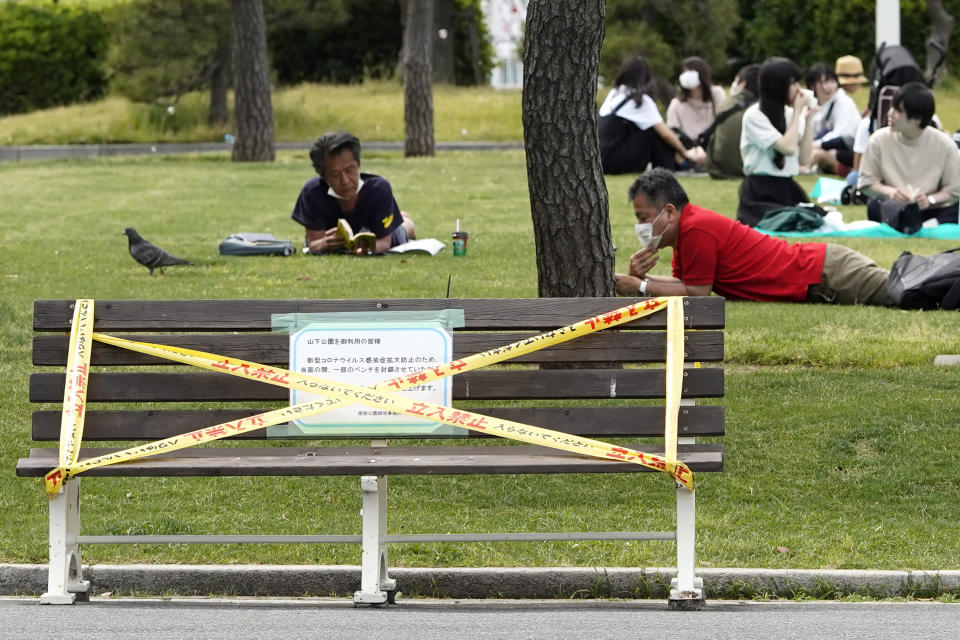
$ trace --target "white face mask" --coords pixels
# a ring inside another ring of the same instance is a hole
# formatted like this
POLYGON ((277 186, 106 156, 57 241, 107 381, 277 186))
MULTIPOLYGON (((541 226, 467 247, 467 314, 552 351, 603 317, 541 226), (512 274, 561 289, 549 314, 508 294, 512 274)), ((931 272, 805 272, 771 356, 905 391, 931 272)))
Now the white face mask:
POLYGON ((635 231, 638 239, 642 247, 653 249, 658 249, 663 233, 653 235, 653 225, 663 212, 661 209, 652 222, 635 224, 635 231))
POLYGON ((700 86, 701 82, 698 71, 694 70, 687 70, 680 74, 678 79, 681 87, 687 90, 691 90, 700 86))

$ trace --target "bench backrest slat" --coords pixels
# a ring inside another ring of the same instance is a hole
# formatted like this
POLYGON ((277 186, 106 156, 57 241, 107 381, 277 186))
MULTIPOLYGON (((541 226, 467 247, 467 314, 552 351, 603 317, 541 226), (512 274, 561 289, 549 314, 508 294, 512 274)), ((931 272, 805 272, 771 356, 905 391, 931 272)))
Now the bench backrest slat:
MULTIPOLYGON (((453 400, 555 399, 631 399, 664 397, 664 373, 662 369, 606 369, 537 371, 516 369, 493 371, 480 370, 457 375, 453 379, 453 400)), ((91 377, 87 393, 88 402, 129 402, 216 401, 287 400, 289 391, 281 387, 217 373, 99 373, 91 377)), ((686 371, 682 395, 693 398, 716 397, 723 394, 723 372, 716 368, 703 368, 686 371)), ((31 375, 30 401, 35 402, 57 402, 63 398, 64 374, 40 373, 31 375)))
MULTIPOLYGON (((490 416, 582 435, 597 437, 645 436, 658 437, 663 435, 663 407, 653 406, 633 407, 484 407, 458 405, 466 410, 479 412, 490 416)), ((190 410, 173 410, 167 411, 143 410, 93 411, 87 414, 84 432, 84 437, 93 440, 145 440, 161 439, 224 422, 238 420, 262 412, 262 408, 242 409, 190 410)), ((724 408, 720 406, 686 406, 681 409, 678 424, 679 434, 685 436, 724 436, 724 408)), ((43 410, 33 413, 32 438, 38 441, 55 441, 59 439, 61 412, 53 410, 43 410)), ((262 439, 262 433, 248 432, 234 437, 238 439, 262 439)), ((466 438, 486 438, 491 437, 478 431, 467 431, 466 438)))
MULTIPOLYGON (((658 312, 612 330, 606 330, 513 359, 495 366, 454 376, 452 386, 455 406, 524 423, 594 437, 662 437, 666 346, 666 313, 658 312)), ((615 310, 637 300, 618 298, 576 298, 566 299, 286 300, 96 300, 94 330, 138 340, 180 346, 280 367, 289 367, 289 335, 271 331, 271 314, 411 310, 464 309, 466 326, 454 331, 453 358, 458 359, 615 310)), ((288 389, 186 366, 94 342, 84 442, 155 440, 285 406, 290 395, 288 389)), ((33 360, 40 369, 30 377, 30 401, 55 405, 34 411, 32 433, 36 441, 58 441, 69 330, 74 300, 48 300, 35 302, 33 360)), ((684 299, 685 361, 710 363, 723 361, 724 301, 716 296, 684 299)), ((722 406, 682 406, 679 422, 680 435, 721 436, 725 432, 722 406)), ((683 394, 684 398, 720 398, 724 392, 723 368, 708 366, 684 370, 683 394)), ((268 437, 262 430, 243 435, 244 440, 268 437)), ((465 438, 486 437, 470 431, 465 438)))
MULTIPOLYGON (((509 363, 534 363, 576 361, 595 362, 664 362, 667 336, 664 331, 611 331, 603 334, 587 335, 575 340, 511 359, 509 363)), ((230 354, 234 357, 264 364, 287 366, 289 362, 289 336, 281 333, 255 334, 221 334, 117 335, 136 341, 163 344, 218 354, 230 354)), ((525 339, 537 334, 533 332, 457 333, 454 338, 454 358, 461 358, 525 339)), ((687 334, 685 345, 688 361, 713 362, 723 360, 723 334, 719 331, 697 331, 687 334)), ((92 365, 159 365, 176 363, 101 343, 93 353, 92 365)), ((38 366, 65 366, 69 339, 67 335, 42 335, 34 338, 33 351, 34 364, 38 366)))
MULTIPOLYGON (((448 308, 463 308, 466 316, 466 329, 475 330, 546 329, 560 327, 617 309, 632 301, 624 298, 558 298, 554 299, 408 299, 350 300, 95 300, 96 328, 101 331, 234 331, 271 330, 271 314, 417 310, 434 310, 448 308)), ((724 326, 724 301, 705 297, 686 299, 687 329, 718 329, 724 326)), ((39 300, 34 304, 34 331, 69 331, 73 301, 39 300)), ((630 326, 665 329, 665 313, 657 313, 638 320, 630 326)))

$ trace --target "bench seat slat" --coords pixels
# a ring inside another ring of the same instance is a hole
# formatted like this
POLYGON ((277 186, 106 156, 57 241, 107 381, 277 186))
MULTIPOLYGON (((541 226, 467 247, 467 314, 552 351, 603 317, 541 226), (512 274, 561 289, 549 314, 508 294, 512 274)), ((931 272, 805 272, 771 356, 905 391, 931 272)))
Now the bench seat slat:
MULTIPOLYGON (((460 408, 491 416, 587 437, 663 437, 663 407, 583 407, 501 408, 464 406, 460 408)), ((86 416, 83 436, 85 441, 98 440, 152 440, 165 438, 221 423, 240 419, 262 412, 267 408, 194 410, 149 410, 89 411, 86 416)), ((724 436, 724 408, 720 406, 700 405, 681 407, 677 428, 681 436, 724 436)), ((61 411, 44 410, 33 413, 32 439, 38 441, 59 441, 61 411)), ((260 430, 236 435, 234 439, 264 439, 266 431, 260 430)), ((488 438, 492 436, 471 430, 467 432, 467 438, 488 438)))
MULTIPOLYGON (((510 363, 531 363, 576 361, 599 362, 664 362, 666 347, 666 332, 609 331, 605 333, 584 336, 569 342, 510 359, 510 363)), ((289 362, 289 335, 276 333, 224 334, 136 335, 120 336, 133 340, 188 348, 266 364, 287 366, 289 362)), ((453 358, 459 359, 530 337, 536 332, 496 332, 492 333, 456 333, 453 342, 453 358)), ((688 332, 685 342, 686 360, 712 362, 723 360, 724 352, 723 333, 716 331, 688 332)), ((92 365, 176 365, 173 361, 162 359, 106 344, 95 343, 92 353, 92 365)), ((66 335, 42 335, 34 338, 33 351, 34 366, 65 366, 69 339, 66 335)))
MULTIPOLYGON (((84 476, 130 477, 153 476, 260 476, 396 475, 464 475, 516 473, 616 473, 653 471, 637 464, 602 460, 537 446, 484 446, 427 447, 286 448, 193 448, 89 470, 84 476)), ((721 471, 723 464, 723 446, 716 444, 678 446, 678 458, 696 472, 721 471)), ((57 453, 55 448, 31 449, 30 457, 18 460, 17 476, 41 477, 56 465, 57 453)), ((117 449, 81 449, 80 459, 112 452, 117 449)), ((663 455, 663 447, 644 445, 644 452, 663 455)))
MULTIPOLYGON (((535 299, 393 299, 371 300, 95 300, 95 328, 101 331, 197 330, 201 331, 270 330, 271 314, 352 311, 432 310, 448 308, 465 309, 467 329, 548 329, 563 326, 643 300, 638 298, 539 298, 535 299)), ((695 297, 684 300, 687 329, 715 329, 724 327, 724 300, 718 297, 695 297)), ((34 331, 68 331, 74 300, 37 300, 34 305, 34 331)), ((636 321, 636 326, 665 328, 666 314, 656 313, 636 321)))
MULTIPOLYGON (((584 399, 651 398, 664 397, 664 369, 544 370, 479 370, 454 376, 453 395, 454 400, 539 399, 584 399)), ((91 376, 87 396, 87 402, 217 401, 286 400, 290 391, 281 387, 218 373, 138 373, 97 373, 91 376)), ((723 395, 723 370, 719 368, 692 368, 685 371, 683 394, 687 398, 718 397, 723 395)), ((62 400, 65 375, 61 373, 35 373, 30 376, 30 402, 57 402, 62 400)))

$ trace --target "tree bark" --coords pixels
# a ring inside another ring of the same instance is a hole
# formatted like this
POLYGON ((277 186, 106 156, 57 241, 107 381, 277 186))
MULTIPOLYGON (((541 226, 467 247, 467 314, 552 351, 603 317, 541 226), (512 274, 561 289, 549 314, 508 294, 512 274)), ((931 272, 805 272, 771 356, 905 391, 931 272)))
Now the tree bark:
POLYGON ((530 0, 527 11, 522 107, 522 116, 529 191, 535 237, 540 297, 614 296, 614 258, 608 212, 608 198, 599 156, 596 98, 599 58, 604 32, 605 9, 603 0, 530 0))
POLYGON ((232 0, 233 18, 233 40, 236 136, 232 156, 232 161, 273 161, 275 156, 270 77, 267 55, 266 24, 261 0, 232 0))
POLYGON ((229 114, 227 96, 228 91, 231 62, 230 34, 221 34, 217 46, 214 65, 210 78, 210 100, 208 118, 208 124, 213 127, 224 125, 228 122, 229 114))
POLYGON ((941 79, 947 75, 946 55, 949 48, 950 36, 955 23, 955 18, 947 12, 941 0, 927 0, 926 7, 926 14, 931 24, 931 33, 926 42, 926 74, 928 79, 933 80, 941 79), (934 68, 943 56, 944 64, 934 68), (938 45, 943 48, 938 50, 938 45))
POLYGON ((434 131, 431 75, 433 40, 433 0, 408 0, 404 33, 404 89, 405 157, 434 155, 434 131))

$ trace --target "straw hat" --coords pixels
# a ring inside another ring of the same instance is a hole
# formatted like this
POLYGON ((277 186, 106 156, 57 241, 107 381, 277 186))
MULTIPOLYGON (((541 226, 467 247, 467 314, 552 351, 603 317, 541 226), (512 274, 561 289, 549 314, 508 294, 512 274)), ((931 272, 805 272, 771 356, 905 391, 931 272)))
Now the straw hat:
POLYGON ((863 66, 861 60, 855 56, 849 55, 838 57, 835 64, 835 72, 841 85, 863 83, 867 82, 867 78, 863 74, 863 66))

